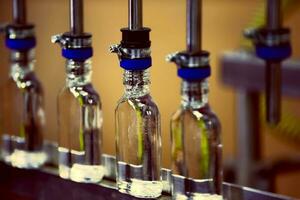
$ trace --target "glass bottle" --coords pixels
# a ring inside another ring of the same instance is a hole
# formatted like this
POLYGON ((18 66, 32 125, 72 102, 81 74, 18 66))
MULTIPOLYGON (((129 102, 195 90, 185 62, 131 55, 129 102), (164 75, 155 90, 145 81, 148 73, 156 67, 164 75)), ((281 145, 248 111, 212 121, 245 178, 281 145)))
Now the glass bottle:
POLYGON ((31 49, 29 52, 12 51, 11 56, 10 76, 6 83, 2 86, 1 93, 1 120, 2 128, 1 132, 2 136, 1 138, 2 156, 5 161, 16 167, 23 168, 38 168, 46 162, 47 156, 43 149, 43 134, 45 122, 43 89, 33 70, 34 68, 34 49, 31 49))
POLYGON ((67 76, 66 81, 66 85, 59 94, 58 99, 58 112, 59 134, 59 175, 63 178, 70 179, 74 181, 81 182, 95 183, 101 181, 104 174, 104 168, 101 164, 101 158, 102 124, 103 120, 102 115, 100 97, 93 87, 91 80, 91 60, 79 61, 67 60, 66 69, 67 76))
POLYGON ((117 158, 117 185, 120 192, 127 193, 133 196, 143 198, 155 198, 160 196, 162 191, 163 186, 160 179, 161 157, 161 144, 160 121, 160 115, 157 107, 149 93, 149 86, 150 82, 149 75, 149 69, 144 70, 124 70, 123 83, 125 87, 125 92, 123 96, 119 101, 115 111, 116 123, 116 148, 117 158))
POLYGON ((220 136, 220 124, 216 115, 212 112, 208 103, 208 84, 206 79, 199 81, 191 82, 184 80, 181 86, 181 107, 173 114, 171 121, 172 160, 173 182, 173 191, 172 191, 174 199, 222 199, 221 195, 222 179, 222 169, 221 162, 222 146, 220 136))

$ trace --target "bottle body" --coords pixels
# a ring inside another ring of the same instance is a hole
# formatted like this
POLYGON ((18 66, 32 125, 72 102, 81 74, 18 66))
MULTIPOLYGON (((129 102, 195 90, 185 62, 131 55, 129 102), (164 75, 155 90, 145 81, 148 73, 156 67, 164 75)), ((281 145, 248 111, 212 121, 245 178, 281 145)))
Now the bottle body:
POLYGON ((125 95, 120 99, 115 111, 116 123, 116 135, 117 169, 117 183, 119 191, 134 196, 142 198, 155 198, 161 195, 162 189, 162 183, 160 179, 161 157, 161 144, 160 121, 159 111, 156 105, 153 101, 149 93, 149 71, 147 70, 133 71, 125 70, 124 75, 125 95))
POLYGON ((190 82, 184 81, 182 84, 182 100, 181 107, 173 114, 171 122, 172 157, 173 185, 173 197, 176 199, 200 199, 205 198, 218 199, 222 199, 221 195, 222 179, 222 171, 221 160, 222 148, 220 136, 220 124, 216 115, 211 111, 207 101, 208 86, 206 81, 194 82, 190 82))
MULTIPOLYGON (((43 149, 43 133, 45 124, 44 101, 42 85, 37 78, 33 70, 33 61, 28 62, 20 61, 21 62, 13 61, 11 67, 11 71, 10 76, 6 83, 3 87, 1 95, 2 102, 1 111, 2 115, 1 119, 2 123, 2 135, 1 140, 2 152, 2 156, 5 161, 16 167, 23 168, 38 168, 46 162, 47 156, 43 149)), ((20 53, 16 52, 12 56, 20 53)))
POLYGON ((104 173, 104 169, 101 163, 102 124, 103 120, 102 115, 100 98, 90 82, 90 61, 80 62, 68 61, 67 66, 67 85, 63 88, 58 96, 58 102, 59 144, 59 175, 64 178, 79 182, 89 182, 94 183, 99 182, 102 180, 104 173))

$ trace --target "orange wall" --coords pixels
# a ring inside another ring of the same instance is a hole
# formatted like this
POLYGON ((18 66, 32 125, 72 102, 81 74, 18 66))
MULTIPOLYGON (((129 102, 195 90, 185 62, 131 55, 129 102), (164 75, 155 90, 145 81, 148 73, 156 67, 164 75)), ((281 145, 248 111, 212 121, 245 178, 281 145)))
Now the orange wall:
MULTIPOLYGON (((248 23, 260 0, 204 0, 203 39, 205 48, 211 52, 211 64, 213 68, 213 75, 210 80, 210 98, 211 106, 220 118, 222 124, 224 149, 225 158, 234 156, 235 152, 236 121, 235 94, 234 90, 223 86, 219 79, 219 70, 218 59, 222 52, 226 50, 236 49, 239 45, 242 31, 248 23)), ((169 120, 171 115, 179 105, 179 95, 180 81, 176 76, 176 66, 165 62, 165 56, 169 53, 185 49, 185 0, 144 0, 144 25, 152 28, 151 34, 153 57, 153 66, 151 70, 152 80, 151 92, 160 109, 162 122, 163 152, 163 166, 168 167, 170 163, 170 151, 169 120)), ((119 29, 127 25, 127 0, 85 0, 85 30, 93 33, 94 56, 93 61, 93 83, 100 94, 103 102, 104 120, 104 153, 114 154, 114 108, 123 91, 122 80, 122 71, 118 66, 117 56, 108 52, 109 45, 119 43, 121 36, 119 29)), ((38 38, 36 71, 44 86, 46 94, 47 128, 46 139, 56 140, 56 95, 64 83, 64 60, 60 55, 60 48, 56 45, 50 43, 51 35, 68 31, 68 0, 28 0, 28 20, 35 23, 38 38)), ((295 152, 295 148, 281 143, 271 136, 264 134, 264 153, 266 157, 277 155, 283 151, 290 154, 295 152)), ((296 190, 297 183, 287 176, 278 180, 279 192, 300 197, 300 192, 296 190)), ((0 22, 10 20, 10 0, 0 0, 0 22)), ((0 82, 4 79, 7 72, 7 53, 0 46, 0 73, 0 82)), ((299 22, 300 14, 292 17, 288 23, 293 27, 295 44, 300 44, 300 39, 295 36, 300 34, 299 22)), ((296 58, 300 56, 300 45, 297 45, 295 53, 296 58)), ((298 186, 300 177, 297 176, 298 186)))

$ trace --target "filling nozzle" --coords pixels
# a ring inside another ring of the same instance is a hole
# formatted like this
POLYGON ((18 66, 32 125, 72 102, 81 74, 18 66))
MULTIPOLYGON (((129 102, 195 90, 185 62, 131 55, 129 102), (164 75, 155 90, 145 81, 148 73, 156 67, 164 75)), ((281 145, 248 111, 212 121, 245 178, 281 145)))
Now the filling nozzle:
POLYGON ((187 52, 193 53, 197 53, 201 52, 202 48, 202 0, 187 0, 186 7, 186 20, 187 18, 186 25, 186 38, 187 52))
POLYGON ((26 24, 26 0, 13 0, 13 21, 15 24, 19 24, 22 25, 26 24))
MULTIPOLYGON (((280 120, 281 116, 281 62, 271 60, 266 62, 266 118, 268 123, 274 125, 278 124, 280 120)), ((267 0, 267 19, 266 21, 267 25, 267 29, 275 31, 280 29, 282 26, 282 17, 281 4, 281 0, 267 0)))
POLYGON ((83 13, 83 0, 70 0, 70 31, 62 34, 58 34, 51 37, 52 43, 59 43, 62 48, 62 56, 69 60, 80 61, 84 61, 88 59, 93 56, 92 41, 92 35, 84 32, 83 13))
POLYGON ((26 0, 12 0, 12 10, 13 16, 12 14, 13 22, 5 24, 0 26, 0 32, 5 33, 5 44, 7 48, 11 50, 11 62, 22 62, 27 63, 34 60, 33 51, 31 51, 36 45, 36 40, 35 36, 34 25, 27 22, 26 15, 26 0))
POLYGON ((143 26, 143 9, 142 0, 128 0, 128 27, 121 29, 122 35, 122 39, 120 44, 112 45, 110 47, 110 52, 118 55, 120 62, 120 66, 126 70, 143 70, 151 67, 152 63, 150 45, 151 47, 150 34, 151 29, 143 26))
POLYGON ((128 0, 128 29, 131 30, 139 30, 143 28, 143 9, 142 0, 128 0))
POLYGON ((167 56, 167 61, 173 62, 177 65, 178 69, 178 76, 184 80, 193 81, 198 81, 206 78, 210 76, 209 52, 202 50, 202 0, 186 0, 186 50, 184 51, 174 53, 167 56))
POLYGON ((70 0, 70 32, 74 35, 80 36, 81 35, 84 33, 83 16, 83 0, 70 0))
POLYGON ((283 27, 282 22, 282 0, 267 0, 266 15, 266 22, 265 26, 257 29, 253 29, 245 32, 245 36, 253 40, 255 47, 257 56, 262 59, 266 62, 265 80, 266 102, 266 119, 269 124, 274 125, 278 124, 280 122, 281 114, 281 65, 282 61, 290 57, 292 52, 290 41, 290 29, 283 27))

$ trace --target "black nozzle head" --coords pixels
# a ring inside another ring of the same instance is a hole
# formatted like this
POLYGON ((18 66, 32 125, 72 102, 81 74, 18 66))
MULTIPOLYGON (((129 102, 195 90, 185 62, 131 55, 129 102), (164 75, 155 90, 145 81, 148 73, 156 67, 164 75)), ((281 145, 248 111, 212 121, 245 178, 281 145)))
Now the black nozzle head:
POLYGON ((150 48, 151 44, 150 37, 150 33, 151 29, 149 28, 144 28, 137 30, 131 30, 127 28, 122 28, 121 30, 122 34, 122 38, 121 45, 122 48, 150 48))

